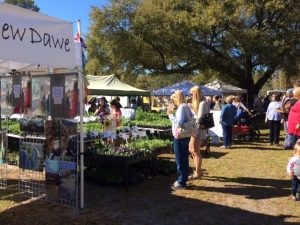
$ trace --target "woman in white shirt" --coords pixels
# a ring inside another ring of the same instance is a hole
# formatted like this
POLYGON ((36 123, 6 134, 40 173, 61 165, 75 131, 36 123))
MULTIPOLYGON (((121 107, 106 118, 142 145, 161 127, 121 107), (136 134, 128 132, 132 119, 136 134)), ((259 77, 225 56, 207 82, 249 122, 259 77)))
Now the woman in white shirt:
MULTIPOLYGON (((196 129, 196 131, 195 135, 191 137, 189 144, 189 150, 192 157, 194 161, 195 166, 195 170, 192 175, 189 176, 189 179, 196 179, 201 177, 202 175, 201 169, 202 165, 201 149, 200 148, 206 145, 206 138, 208 131, 207 129, 203 129, 199 128, 201 129, 196 129)), ((205 114, 210 112, 209 104, 206 101, 202 93, 200 86, 195 86, 190 89, 191 102, 190 106, 195 118, 196 118, 196 121, 200 118, 205 114)))
POLYGON ((266 114, 265 122, 268 124, 270 132, 269 135, 270 146, 271 145, 275 144, 275 145, 279 146, 280 127, 281 125, 281 115, 280 111, 282 103, 281 105, 281 103, 280 94, 273 94, 272 96, 272 100, 269 104, 267 109, 266 114))

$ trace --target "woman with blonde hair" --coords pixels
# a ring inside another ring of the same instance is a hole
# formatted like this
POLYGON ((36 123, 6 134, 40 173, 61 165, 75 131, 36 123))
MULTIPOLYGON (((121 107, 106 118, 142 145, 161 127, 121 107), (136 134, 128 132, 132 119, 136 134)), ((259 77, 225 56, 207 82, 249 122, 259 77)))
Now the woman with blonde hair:
MULTIPOLYGON (((196 179, 201 177, 202 175, 201 169, 202 163, 202 159, 201 155, 200 148, 204 146, 206 141, 206 137, 208 132, 208 129, 202 128, 200 126, 200 129, 196 129, 195 135, 191 137, 189 144, 189 150, 192 157, 194 161, 195 166, 195 170, 192 175, 189 176, 190 179, 196 179)), ((191 102, 190 106, 196 120, 200 119, 203 115, 210 112, 209 104, 206 101, 202 93, 200 86, 195 86, 190 89, 191 102)))
POLYGON ((174 137, 173 140, 173 147, 177 168, 178 178, 173 184, 171 188, 172 190, 185 189, 188 176, 189 161, 188 154, 188 149, 190 137, 182 138, 178 138, 178 131, 183 127, 184 123, 188 121, 193 115, 190 109, 186 103, 184 97, 183 92, 178 90, 171 96, 171 100, 173 100, 174 104, 177 108, 176 112, 174 112, 174 107, 170 107, 167 111, 168 116, 172 123, 172 133, 174 137))

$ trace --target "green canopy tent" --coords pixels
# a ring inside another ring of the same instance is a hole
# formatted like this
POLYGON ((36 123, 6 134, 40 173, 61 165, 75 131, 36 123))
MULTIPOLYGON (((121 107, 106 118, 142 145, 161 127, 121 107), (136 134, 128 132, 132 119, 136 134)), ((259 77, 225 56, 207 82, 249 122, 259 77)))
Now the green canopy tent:
POLYGON ((88 94, 93 95, 99 95, 118 96, 150 96, 151 92, 151 91, 147 90, 143 90, 138 88, 133 87, 121 81, 113 74, 112 75, 102 76, 87 75, 86 78, 88 82, 89 83, 87 87, 90 93, 88 94))

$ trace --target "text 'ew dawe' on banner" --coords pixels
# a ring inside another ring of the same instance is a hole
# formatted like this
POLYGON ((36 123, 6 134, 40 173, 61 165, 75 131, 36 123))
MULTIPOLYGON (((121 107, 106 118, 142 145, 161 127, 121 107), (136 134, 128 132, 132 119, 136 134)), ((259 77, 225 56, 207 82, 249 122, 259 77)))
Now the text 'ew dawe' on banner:
POLYGON ((72 23, 51 17, 35 12, 0 2, 0 60, 14 61, 37 64, 55 67, 72 68, 75 66, 75 59, 73 35, 73 27, 72 23))

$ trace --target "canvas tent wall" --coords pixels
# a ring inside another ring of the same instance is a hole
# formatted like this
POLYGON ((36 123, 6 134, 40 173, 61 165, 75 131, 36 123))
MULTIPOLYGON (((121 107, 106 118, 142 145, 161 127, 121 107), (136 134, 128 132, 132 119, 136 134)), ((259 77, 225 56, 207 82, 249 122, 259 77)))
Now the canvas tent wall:
POLYGON ((205 85, 205 87, 211 88, 212 89, 217 90, 222 92, 222 95, 239 94, 244 94, 248 92, 246 89, 243 89, 230 84, 225 84, 227 83, 217 80, 214 81, 205 85))
MULTIPOLYGON (((151 91, 151 95, 154 96, 170 96, 175 92, 173 91, 179 90, 183 91, 184 95, 188 96, 189 95, 189 91, 193 86, 197 86, 197 84, 193 82, 185 80, 182 81, 175 84, 151 91)), ((222 95, 222 92, 220 91, 209 88, 210 87, 201 86, 201 89, 204 96, 211 96, 218 95, 222 95)))
MULTIPOLYGON (((0 25, 1 29, 0 44, 1 49, 0 58, 1 62, 6 61, 12 61, 16 62, 40 65, 46 65, 54 67, 58 67, 71 68, 75 67, 75 56, 73 36, 73 24, 69 22, 48 16, 29 10, 3 3, 0 3, 0 25)), ((12 63, 7 65, 12 66, 12 63)))
POLYGON ((86 78, 89 83, 88 87, 87 87, 91 95, 101 95, 122 96, 150 96, 150 91, 137 88, 131 86, 121 81, 113 74, 111 75, 105 76, 101 76, 87 75, 86 78))

